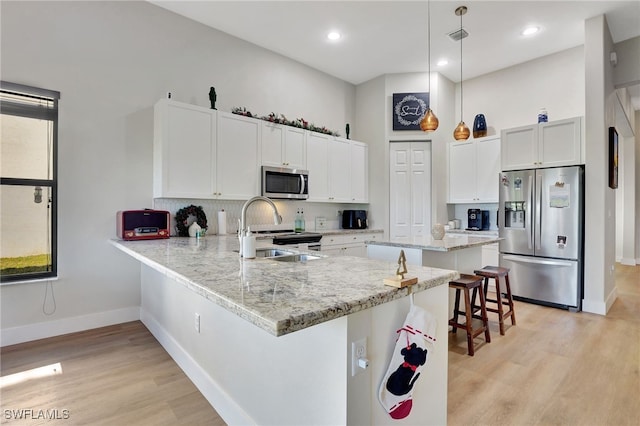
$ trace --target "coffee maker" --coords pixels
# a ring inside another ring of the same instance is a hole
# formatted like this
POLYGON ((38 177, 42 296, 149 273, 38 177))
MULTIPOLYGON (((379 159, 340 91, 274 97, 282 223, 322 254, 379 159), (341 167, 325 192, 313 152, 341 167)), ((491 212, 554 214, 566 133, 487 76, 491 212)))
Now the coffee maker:
POLYGON ((488 230, 490 225, 490 220, 489 216, 490 214, 488 210, 474 209, 468 209, 468 225, 467 230, 477 231, 484 230, 488 230))

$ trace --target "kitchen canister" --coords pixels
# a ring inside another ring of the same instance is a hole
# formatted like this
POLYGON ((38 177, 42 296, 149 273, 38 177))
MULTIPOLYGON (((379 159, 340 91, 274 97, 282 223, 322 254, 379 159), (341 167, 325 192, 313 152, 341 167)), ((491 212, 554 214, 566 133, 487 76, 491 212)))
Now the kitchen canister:
POLYGON ((445 230, 444 225, 440 224, 441 223, 436 223, 432 228, 431 233, 434 240, 441 240, 443 239, 445 234, 445 230))
POLYGON ((227 222, 226 213, 223 208, 222 210, 217 213, 218 229, 218 235, 225 235, 227 232, 227 222))

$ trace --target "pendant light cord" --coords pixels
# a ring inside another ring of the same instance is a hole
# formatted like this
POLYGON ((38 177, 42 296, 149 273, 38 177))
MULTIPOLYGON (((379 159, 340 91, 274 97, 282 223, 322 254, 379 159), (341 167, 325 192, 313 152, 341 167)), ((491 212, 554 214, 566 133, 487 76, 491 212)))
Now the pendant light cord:
POLYGON ((463 34, 462 17, 464 13, 464 10, 461 10, 460 15, 460 53, 460 74, 461 78, 460 81, 461 103, 461 120, 459 121, 463 122, 463 86, 462 69, 463 71, 462 64, 462 48, 463 34))
POLYGON ((431 49, 430 38, 431 40, 430 33, 430 2, 429 0, 427 1, 428 11, 428 81, 429 103, 429 109, 430 107, 431 102, 430 83, 430 65, 431 49))

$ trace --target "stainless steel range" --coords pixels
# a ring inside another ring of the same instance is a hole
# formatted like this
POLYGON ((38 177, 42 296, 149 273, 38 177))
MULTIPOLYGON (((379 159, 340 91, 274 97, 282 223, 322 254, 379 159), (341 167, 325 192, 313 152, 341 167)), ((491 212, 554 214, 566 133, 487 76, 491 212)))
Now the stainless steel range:
POLYGON ((274 245, 284 245, 304 250, 320 251, 322 235, 321 233, 305 232, 297 233, 293 232, 291 233, 287 233, 274 235, 273 242, 274 245))

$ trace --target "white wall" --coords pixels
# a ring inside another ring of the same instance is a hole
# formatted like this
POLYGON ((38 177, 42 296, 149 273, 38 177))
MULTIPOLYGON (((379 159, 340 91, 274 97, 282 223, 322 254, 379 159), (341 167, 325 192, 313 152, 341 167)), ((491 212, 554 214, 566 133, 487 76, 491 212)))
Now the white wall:
POLYGON ((615 191, 608 188, 608 169, 607 165, 608 151, 608 127, 614 124, 615 116, 612 99, 615 95, 612 79, 612 68, 609 62, 609 53, 613 48, 613 42, 604 16, 598 16, 585 21, 585 72, 586 78, 585 121, 586 154, 585 185, 587 189, 585 196, 585 256, 583 309, 590 312, 605 314, 616 299, 613 271, 615 259, 615 191))
MULTIPOLYGON (((0 71, 3 80, 60 91, 59 168, 59 224, 58 247, 60 279, 52 283, 57 307, 51 316, 42 312, 46 283, 20 284, 0 287, 3 345, 9 336, 28 340, 137 318, 140 304, 139 264, 108 245, 107 240, 115 236, 115 214, 117 210, 152 207, 152 164, 153 104, 170 90, 176 100, 209 107, 209 86, 216 86, 218 110, 229 111, 235 106, 244 106, 253 112, 265 115, 273 111, 292 117, 301 117, 343 133, 346 122, 352 123, 352 138, 359 139, 354 110, 355 86, 144 2, 3 2, 0 28, 2 59, 0 71)), ((47 308, 53 307, 49 291, 47 308)))
MULTIPOLYGON (((550 121, 585 115, 585 91, 584 46, 577 47, 468 80, 464 80, 464 120, 471 127, 476 114, 483 113, 487 121, 488 135, 499 135, 502 129, 532 124, 537 122, 537 115, 540 108, 545 107, 548 112, 550 121)), ((459 83, 456 92, 456 117, 459 117, 459 83)))

